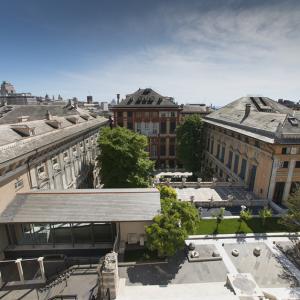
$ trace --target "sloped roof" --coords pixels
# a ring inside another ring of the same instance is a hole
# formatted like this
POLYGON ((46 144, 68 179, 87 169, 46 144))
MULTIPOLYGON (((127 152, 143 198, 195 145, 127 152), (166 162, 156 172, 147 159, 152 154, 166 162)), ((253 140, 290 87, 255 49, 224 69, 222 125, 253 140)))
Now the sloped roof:
POLYGON ((276 141, 285 142, 297 142, 300 138, 300 115, 292 110, 267 97, 242 97, 215 111, 204 117, 207 123, 213 123, 232 127, 232 130, 243 130, 243 134, 254 133, 264 141, 264 137, 268 138, 272 138, 276 141), (296 123, 299 123, 297 126, 293 125, 289 120, 293 115, 296 119, 296 123), (246 105, 250 105, 250 112, 247 116, 245 112, 246 105), (290 140, 286 140, 286 135, 288 135, 290 140))
POLYGON ((62 117, 57 117, 56 119, 61 122, 61 128, 56 129, 46 123, 48 120, 40 120, 28 122, 17 123, 17 125, 24 125, 34 129, 35 135, 33 136, 23 137, 12 129, 12 124, 8 124, 0 125, 0 164, 31 152, 49 144, 59 142, 90 129, 96 128, 106 124, 109 121, 104 117, 92 118, 89 120, 84 120, 82 117, 78 124, 74 124, 62 117))
MULTIPOLYGON (((48 110, 51 115, 62 117, 62 116, 73 115, 78 115, 82 113, 72 106, 62 105, 10 105, 9 108, 12 111, 9 111, 7 106, 0 107, 0 113, 2 116, 0 119, 0 124, 14 123, 18 122, 18 118, 22 116, 29 116, 29 121, 40 120, 45 119, 48 110)), ((85 112, 87 115, 88 113, 86 110, 85 112)))
POLYGON ((171 97, 162 96, 150 88, 145 88, 147 89, 140 89, 135 92, 131 94, 126 95, 126 98, 122 100, 119 104, 113 106, 113 108, 136 107, 134 108, 140 107, 138 108, 145 107, 160 107, 179 108, 179 105, 175 103, 173 98, 171 97))
POLYGON ((0 216, 0 223, 28 223, 85 222, 106 222, 129 221, 151 221, 153 217, 160 212, 160 194, 158 190, 153 188, 146 188, 144 189, 81 189, 56 191, 31 191, 27 193, 20 193, 16 195, 14 199, 6 208, 0 216))

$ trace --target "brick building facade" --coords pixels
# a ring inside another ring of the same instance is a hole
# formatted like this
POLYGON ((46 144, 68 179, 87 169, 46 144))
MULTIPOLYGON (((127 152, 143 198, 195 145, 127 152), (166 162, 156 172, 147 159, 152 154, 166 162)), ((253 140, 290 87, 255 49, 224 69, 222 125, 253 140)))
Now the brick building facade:
POLYGON ((180 119, 180 106, 176 103, 175 103, 173 98, 162 96, 151 89, 147 88, 137 90, 135 93, 127 95, 119 104, 113 106, 112 110, 114 115, 114 120, 115 126, 119 126, 124 127, 147 136, 149 140, 149 144, 148 149, 151 159, 156 161, 156 167, 163 169, 169 168, 172 169, 177 166, 176 157, 176 135, 175 131, 180 119))

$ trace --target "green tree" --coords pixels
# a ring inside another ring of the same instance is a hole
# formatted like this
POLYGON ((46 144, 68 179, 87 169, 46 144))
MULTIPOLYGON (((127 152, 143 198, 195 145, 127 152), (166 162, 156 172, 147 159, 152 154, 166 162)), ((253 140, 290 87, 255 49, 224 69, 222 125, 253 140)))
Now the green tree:
POLYGON ((173 198, 161 199, 161 204, 162 210, 160 215, 154 217, 153 222, 150 226, 146 227, 147 243, 147 247, 152 251, 156 250, 159 256, 171 256, 175 254, 178 249, 182 249, 184 246, 184 242, 188 235, 195 232, 199 219, 198 212, 194 205, 188 202, 183 202, 173 198))
POLYGON ((289 230, 293 232, 297 232, 300 231, 300 189, 297 189, 294 193, 290 195, 287 201, 288 212, 283 217, 281 221, 282 224, 286 226, 289 230))
POLYGON ((176 128, 176 140, 177 144, 176 146, 177 150, 176 152, 177 158, 183 165, 186 170, 193 172, 194 175, 199 175, 203 167, 204 138, 203 129, 203 123, 201 118, 197 115, 192 115, 185 118, 183 123, 176 128))
POLYGON ((267 218, 271 218, 272 216, 272 210, 267 208, 263 208, 259 211, 259 215, 261 219, 262 225, 264 228, 265 226, 265 225, 267 218))
POLYGON ((238 232, 241 230, 241 225, 243 221, 246 222, 253 218, 252 211, 249 209, 244 209, 246 210, 241 210, 240 213, 239 224, 240 222, 238 232))
POLYGON ((215 233, 218 233, 219 226, 224 218, 225 210, 224 206, 223 208, 222 206, 217 213, 212 213, 212 217, 216 218, 216 222, 217 226, 216 225, 215 233))
POLYGON ((175 189, 169 186, 165 185, 158 185, 157 187, 160 192, 160 195, 161 199, 171 198, 173 199, 177 199, 177 194, 175 189))
POLYGON ((124 128, 118 127, 111 129, 107 127, 102 129, 99 136, 98 143, 100 150, 100 156, 99 154, 98 159, 100 170, 100 176, 105 188, 145 187, 149 186, 149 174, 153 171, 154 163, 149 159, 149 155, 145 150, 148 144, 146 137, 124 128))

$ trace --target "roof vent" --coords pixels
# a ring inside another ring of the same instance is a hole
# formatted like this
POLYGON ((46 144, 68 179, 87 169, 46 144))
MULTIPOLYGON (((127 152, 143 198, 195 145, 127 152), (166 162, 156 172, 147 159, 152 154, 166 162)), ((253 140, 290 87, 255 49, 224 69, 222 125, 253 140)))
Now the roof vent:
POLYGON ((74 124, 78 124, 79 120, 77 116, 72 116, 65 118, 70 122, 74 124))
POLYGON ((80 115, 80 117, 87 121, 88 121, 90 117, 88 116, 90 115, 85 115, 87 114, 83 115, 80 115))
POLYGON ((292 126, 298 126, 298 120, 294 117, 288 117, 288 120, 292 126))
POLYGON ((35 127, 30 127, 27 125, 21 125, 13 124, 15 125, 11 125, 11 129, 12 129, 22 136, 24 137, 33 136, 35 135, 35 127))
POLYGON ((57 129, 61 128, 62 122, 54 119, 50 120, 46 120, 46 124, 47 124, 55 129, 57 129))

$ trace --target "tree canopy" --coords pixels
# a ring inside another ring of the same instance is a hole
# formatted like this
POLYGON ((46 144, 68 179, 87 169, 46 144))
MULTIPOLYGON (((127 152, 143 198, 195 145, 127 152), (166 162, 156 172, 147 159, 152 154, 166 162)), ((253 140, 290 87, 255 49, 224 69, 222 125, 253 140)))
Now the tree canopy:
POLYGON ((194 205, 188 202, 184 202, 180 201, 175 198, 166 198, 161 200, 161 204, 162 210, 160 215, 154 217, 152 224, 146 228, 147 240, 147 245, 149 249, 153 251, 157 249, 159 256, 171 256, 175 254, 177 250, 184 248, 184 242, 188 235, 194 233, 199 220, 198 212, 194 205))
POLYGON ((154 163, 149 158, 149 154, 144 150, 148 147, 148 142, 146 137, 122 127, 117 127, 112 129, 108 127, 102 129, 99 136, 98 143, 100 150, 100 155, 98 156, 98 160, 100 168, 100 174, 101 181, 104 185, 105 188, 145 187, 149 186, 149 174, 153 171, 154 163))
POLYGON ((289 228, 290 231, 294 231, 296 232, 300 231, 300 190, 299 188, 292 194, 291 194, 287 201, 288 210, 287 214, 283 216, 282 223, 289 228))
POLYGON ((176 128, 177 154, 177 158, 183 165, 186 170, 194 173, 192 174, 199 174, 203 166, 204 139, 203 128, 203 122, 199 115, 192 115, 185 118, 183 123, 176 128))

